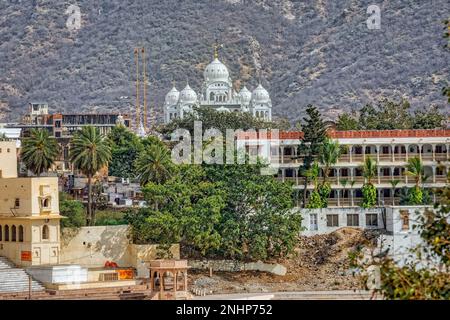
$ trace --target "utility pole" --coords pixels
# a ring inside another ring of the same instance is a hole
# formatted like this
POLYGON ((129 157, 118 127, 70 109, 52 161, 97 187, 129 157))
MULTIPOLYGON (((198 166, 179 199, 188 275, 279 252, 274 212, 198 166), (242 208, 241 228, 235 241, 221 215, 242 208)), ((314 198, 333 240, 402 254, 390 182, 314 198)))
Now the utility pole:
POLYGON ((140 106, 139 87, 139 76, 140 78, 139 71, 139 49, 137 48, 135 48, 134 53, 135 57, 136 71, 136 133, 139 129, 140 121, 140 106))

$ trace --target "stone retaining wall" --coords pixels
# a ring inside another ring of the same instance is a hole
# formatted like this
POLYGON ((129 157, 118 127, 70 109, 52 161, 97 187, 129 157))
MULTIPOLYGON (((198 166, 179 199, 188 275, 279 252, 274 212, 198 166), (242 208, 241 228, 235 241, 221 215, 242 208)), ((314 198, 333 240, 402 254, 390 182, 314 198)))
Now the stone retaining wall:
POLYGON ((232 260, 189 260, 188 263, 190 267, 194 269, 207 270, 211 267, 213 271, 235 272, 244 271, 260 271, 272 273, 272 274, 284 276, 287 271, 286 267, 280 264, 273 264, 263 263, 262 261, 246 263, 238 261, 232 260))

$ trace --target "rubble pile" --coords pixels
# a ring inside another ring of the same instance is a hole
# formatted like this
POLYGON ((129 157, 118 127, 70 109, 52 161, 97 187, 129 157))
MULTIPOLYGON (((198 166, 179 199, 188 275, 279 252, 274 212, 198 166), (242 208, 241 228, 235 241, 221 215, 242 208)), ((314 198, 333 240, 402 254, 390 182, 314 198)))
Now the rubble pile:
POLYGON ((271 263, 277 262, 285 266, 288 270, 286 276, 277 276, 269 273, 252 271, 228 272, 214 272, 212 279, 206 272, 195 272, 190 274, 190 283, 204 289, 210 294, 227 293, 294 291, 325 290, 340 290, 359 289, 358 279, 354 277, 349 266, 348 253, 360 245, 368 246, 377 237, 377 233, 353 228, 342 228, 332 233, 307 237, 303 236, 299 237, 299 243, 293 255, 279 261, 271 261, 271 263))

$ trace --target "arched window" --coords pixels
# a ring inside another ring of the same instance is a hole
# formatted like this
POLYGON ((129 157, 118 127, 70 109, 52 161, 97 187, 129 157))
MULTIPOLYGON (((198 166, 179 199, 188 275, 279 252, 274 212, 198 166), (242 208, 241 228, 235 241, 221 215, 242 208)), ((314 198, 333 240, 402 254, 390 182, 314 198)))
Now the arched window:
POLYGON ((24 240, 24 228, 21 224, 18 229, 18 234, 19 242, 23 242, 24 240))
POLYGON ((48 240, 49 238, 49 229, 47 225, 44 225, 42 229, 42 239, 44 240, 48 240))
POLYGON ((210 101, 214 101, 214 94, 212 91, 210 94, 210 101))
POLYGON ((17 229, 16 231, 16 227, 14 224, 11 229, 11 240, 12 242, 16 242, 17 240, 16 233, 17 229))
POLYGON ((3 241, 3 235, 2 237, 3 231, 2 227, 3 228, 0 224, 0 241, 3 241))
POLYGON ((9 241, 9 226, 7 225, 5 225, 4 230, 4 238, 5 240, 3 241, 9 241))

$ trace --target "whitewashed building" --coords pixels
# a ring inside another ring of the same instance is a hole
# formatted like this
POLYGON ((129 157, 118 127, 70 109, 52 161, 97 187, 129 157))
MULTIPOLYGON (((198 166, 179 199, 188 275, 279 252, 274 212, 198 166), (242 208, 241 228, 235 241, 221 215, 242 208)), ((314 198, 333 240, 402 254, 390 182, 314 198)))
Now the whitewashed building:
POLYGON ((208 64, 204 70, 204 81, 198 93, 190 87, 189 83, 180 91, 173 85, 172 89, 168 92, 165 98, 164 109, 164 119, 166 124, 177 118, 182 118, 188 113, 192 112, 195 106, 208 106, 222 112, 249 112, 254 116, 266 120, 272 120, 272 104, 270 96, 268 92, 260 83, 252 92, 244 85, 239 91, 235 89, 227 67, 218 59, 217 48, 214 54, 214 58, 212 62, 208 64))

